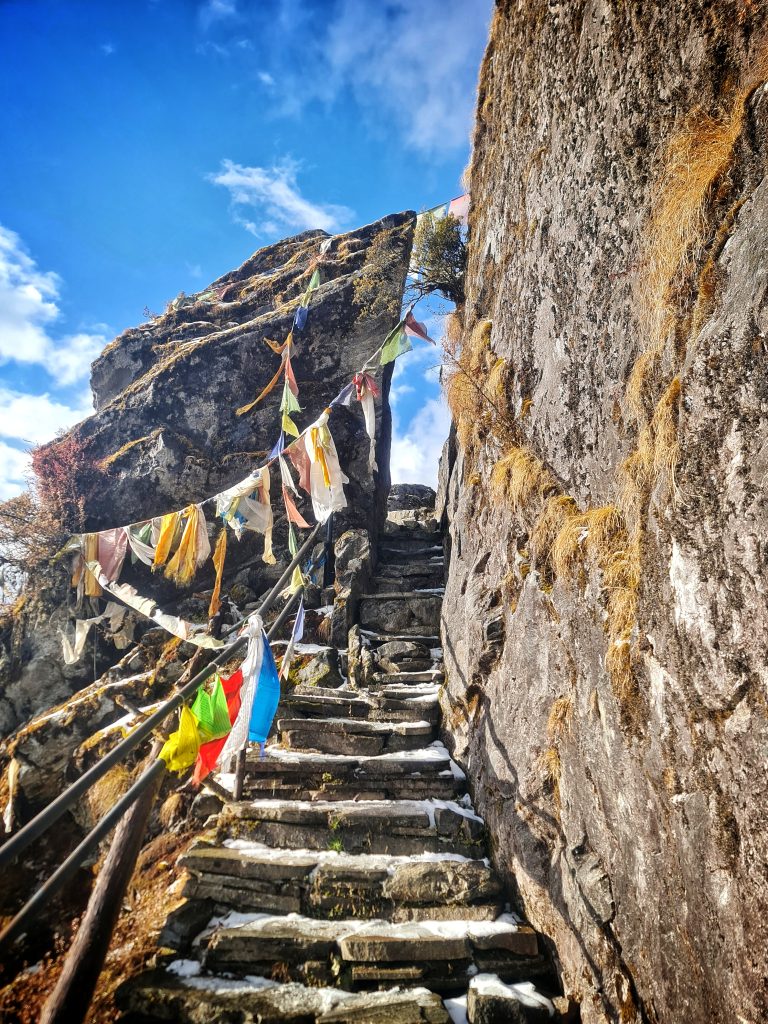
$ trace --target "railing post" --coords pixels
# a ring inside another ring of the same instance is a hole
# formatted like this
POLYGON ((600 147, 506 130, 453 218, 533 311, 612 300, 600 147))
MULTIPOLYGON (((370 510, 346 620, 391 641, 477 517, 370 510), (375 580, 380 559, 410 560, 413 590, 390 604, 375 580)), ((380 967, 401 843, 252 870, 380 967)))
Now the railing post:
POLYGON ((334 517, 332 512, 325 523, 324 550, 323 581, 323 587, 328 587, 332 586, 335 580, 335 560, 333 523, 334 517))
MULTIPOLYGON (((150 813, 164 773, 159 771, 156 777, 127 812, 116 829, 112 844, 91 896, 86 913, 66 959, 63 971, 55 988, 46 1001, 39 1024, 80 1024, 85 1020, 106 956, 128 884, 133 874, 150 813)), ((161 744, 155 743, 150 757, 156 760, 161 744)))

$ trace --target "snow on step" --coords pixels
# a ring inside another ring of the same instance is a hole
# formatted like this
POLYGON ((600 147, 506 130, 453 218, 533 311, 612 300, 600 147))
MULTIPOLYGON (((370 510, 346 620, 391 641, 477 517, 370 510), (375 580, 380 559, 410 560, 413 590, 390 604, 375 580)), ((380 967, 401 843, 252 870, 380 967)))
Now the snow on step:
POLYGON ((352 800, 322 801, 264 799, 226 805, 219 816, 219 829, 222 837, 254 839, 280 848, 323 850, 335 848, 351 853, 381 853, 407 855, 430 852, 454 852, 473 858, 483 854, 484 823, 474 812, 458 803, 436 799, 414 800, 352 800))
POLYGON ((362 918, 384 917, 394 921, 459 919, 492 920, 500 913, 500 885, 485 859, 473 859, 450 853, 415 856, 352 855, 331 851, 302 850, 288 853, 258 844, 230 840, 223 846, 199 846, 188 851, 178 863, 189 872, 182 895, 189 899, 212 900, 216 903, 253 911, 299 913, 315 918, 342 913, 362 918))
POLYGON ((247 973, 255 965, 279 961, 296 968, 310 961, 330 962, 332 957, 340 957, 344 963, 364 965, 435 963, 441 961, 471 961, 476 955, 490 953, 513 967, 515 958, 532 958, 538 955, 537 937, 531 928, 518 922, 512 915, 505 914, 493 921, 456 920, 403 923, 349 919, 320 921, 295 914, 282 916, 233 914, 212 922, 205 939, 204 966, 208 969, 247 973))
POLYGON ((204 973, 198 963, 190 961, 175 961, 164 971, 153 971, 141 976, 117 996, 121 1009, 145 1018, 189 1024, 198 1024, 202 1019, 213 1024, 225 1021, 248 1020, 290 1024, 312 1021, 316 1024, 369 1024, 374 1020, 380 1024, 448 1024, 449 1018, 440 997, 424 988, 416 988, 406 991, 397 988, 382 992, 354 994, 337 988, 306 986, 293 982, 283 984, 253 975, 240 979, 223 978, 204 973))
POLYGON ((471 978, 466 1002, 469 1021, 500 1021, 524 1024, 537 1021, 548 1021, 555 1016, 555 1007, 553 1002, 536 990, 535 986, 532 982, 503 983, 497 975, 483 973, 471 978))

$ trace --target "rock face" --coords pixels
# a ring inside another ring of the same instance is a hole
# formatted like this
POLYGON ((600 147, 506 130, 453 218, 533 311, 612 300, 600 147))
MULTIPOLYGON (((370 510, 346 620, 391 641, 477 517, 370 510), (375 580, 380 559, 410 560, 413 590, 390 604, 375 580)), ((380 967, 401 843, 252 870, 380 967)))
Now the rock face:
MULTIPOLYGON (((330 238, 323 231, 310 231, 259 250, 239 268, 218 279, 197 295, 177 297, 163 314, 121 334, 94 363, 91 380, 97 412, 71 431, 86 446, 87 456, 106 469, 95 481, 84 476, 78 491, 85 495, 89 525, 98 528, 129 522, 168 511, 222 489, 244 477, 274 445, 279 431, 279 388, 248 414, 237 418, 235 410, 254 399, 277 371, 279 360, 264 341, 282 342, 288 333, 296 308, 317 265, 322 283, 312 294, 305 330, 295 333, 294 369, 304 412, 296 417, 300 427, 317 417, 382 342, 398 317, 411 244, 414 214, 392 215, 356 231, 330 238)), ((388 458, 391 421, 387 399, 391 369, 382 372, 383 399, 377 411, 381 473, 375 484, 367 467, 368 443, 358 411, 334 411, 332 430, 350 478, 350 517, 365 525, 368 515, 382 515, 389 484, 388 458)))
MULTIPOLYGON (((197 296, 179 296, 162 315, 120 335, 92 365, 92 386, 97 412, 41 452, 42 465, 64 450, 81 454, 69 460, 73 492, 82 495, 87 528, 99 529, 143 519, 196 502, 240 480, 261 464, 279 436, 279 386, 251 412, 239 418, 235 411, 256 397, 278 369, 279 359, 265 341, 283 342, 315 266, 322 282, 312 293, 305 329, 296 333, 293 366, 303 411, 294 417, 301 428, 316 418, 376 350, 398 318, 411 245, 414 215, 408 212, 390 216, 347 234, 331 237, 313 230, 259 250, 238 269, 218 279, 197 296)), ((119 656, 108 642, 99 644, 97 672, 91 667, 90 651, 72 667, 63 665, 59 632, 72 633, 68 580, 63 565, 59 588, 28 601, 10 628, 0 623, 0 680, 5 698, 0 713, 0 737, 67 697, 110 667, 119 656)), ((370 547, 383 521, 389 484, 390 411, 388 396, 392 365, 377 373, 383 396, 376 403, 378 473, 369 470, 369 441, 358 402, 333 409, 330 426, 349 483, 345 489, 349 508, 335 517, 336 536, 353 526, 370 547)), ((278 482, 273 473, 274 546, 279 565, 269 571, 261 561, 263 538, 246 532, 242 541, 228 545, 224 588, 241 610, 253 603, 286 564, 287 535, 278 482)), ((169 609, 195 621, 205 620, 206 601, 189 604, 189 592, 126 563, 122 577, 169 609)), ((213 584, 211 563, 193 581, 196 592, 213 584)), ((297 502, 308 521, 314 522, 310 503, 304 498, 297 502)), ((80 610, 79 618, 97 613, 80 610)))
POLYGON ((652 1, 646 4, 499 2, 481 75, 471 185, 470 246, 462 352, 495 403, 474 411, 458 383, 451 393, 457 428, 443 470, 437 509, 450 523, 450 564, 443 616, 449 745, 472 779, 478 806, 489 825, 499 864, 516 877, 526 916, 557 946, 565 991, 579 998, 584 1022, 755 1022, 768 1018, 766 922, 766 642, 767 638, 765 473, 768 432, 765 362, 768 111, 763 40, 768 24, 764 6, 652 1))

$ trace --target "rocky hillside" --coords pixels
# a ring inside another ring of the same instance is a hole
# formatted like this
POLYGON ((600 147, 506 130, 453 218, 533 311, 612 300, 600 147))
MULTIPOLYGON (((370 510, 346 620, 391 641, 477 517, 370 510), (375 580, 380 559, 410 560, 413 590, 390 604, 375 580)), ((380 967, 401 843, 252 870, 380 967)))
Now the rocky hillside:
MULTIPOLYGON (((305 328, 294 333, 293 365, 303 412, 296 415, 301 427, 315 419, 370 357, 398 319, 412 239, 414 215, 406 211, 337 237, 313 230, 268 246, 194 296, 179 295, 164 312, 115 338, 93 365, 91 382, 97 412, 35 455, 43 494, 72 517, 72 529, 100 529, 144 519, 197 502, 241 480, 262 463, 279 436, 279 389, 244 416, 235 411, 253 400, 270 380, 281 362, 266 341, 283 342, 314 270, 319 270, 321 284, 312 293, 305 328)), ((108 641, 73 666, 62 664, 60 631, 71 633, 74 610, 65 566, 57 582, 33 586, 16 614, 0 622, 0 737, 94 680, 122 657, 108 641)), ((388 398, 392 365, 380 372, 381 398, 376 404, 378 473, 369 470, 369 441, 358 402, 334 410, 332 430, 346 476, 348 509, 336 517, 337 535, 349 526, 366 526, 374 536, 383 519, 389 484, 390 412, 388 398)), ((270 570, 261 560, 264 539, 246 532, 241 542, 229 545, 224 587, 241 609, 256 597, 289 557, 279 487, 273 485, 275 567, 270 570)), ((204 620, 206 604, 198 595, 213 587, 212 567, 197 575, 192 588, 179 588, 126 563, 123 578, 170 609, 195 621, 204 620)), ((79 610, 80 619, 97 613, 79 610)))
POLYGON ((557 947, 566 991, 580 998, 584 1022, 751 1022, 768 1018, 764 924, 766 916, 766 640, 766 353, 765 226, 768 219, 765 6, 746 2, 498 2, 481 74, 471 176, 470 249, 466 306, 450 328, 462 364, 448 383, 456 430, 444 462, 442 496, 452 552, 442 621, 452 750, 472 780, 477 807, 490 826, 499 865, 516 877, 525 914, 557 947))

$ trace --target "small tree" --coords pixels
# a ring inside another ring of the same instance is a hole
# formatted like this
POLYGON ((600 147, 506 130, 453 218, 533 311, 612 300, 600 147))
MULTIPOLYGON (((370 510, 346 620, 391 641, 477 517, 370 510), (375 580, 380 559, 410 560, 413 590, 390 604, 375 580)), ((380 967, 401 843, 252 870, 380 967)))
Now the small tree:
POLYGON ((66 534, 49 509, 39 503, 29 490, 0 503, 0 603, 5 604, 19 595, 28 579, 33 578, 40 582, 47 578, 51 559, 66 538, 66 534))
POLYGON ((412 258, 412 269, 417 276, 410 286, 412 291, 419 297, 438 292, 457 305, 464 303, 464 281, 466 265, 466 244, 462 234, 461 224, 451 213, 439 219, 431 213, 425 213, 420 217, 414 238, 412 258))

